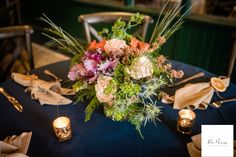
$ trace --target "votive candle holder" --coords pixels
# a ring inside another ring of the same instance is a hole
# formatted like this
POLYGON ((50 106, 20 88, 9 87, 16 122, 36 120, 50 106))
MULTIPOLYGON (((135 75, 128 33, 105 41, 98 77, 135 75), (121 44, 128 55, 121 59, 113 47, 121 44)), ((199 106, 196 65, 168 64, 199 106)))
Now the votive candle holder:
POLYGON ((192 110, 188 109, 181 109, 178 114, 177 129, 180 132, 184 134, 190 134, 192 131, 192 127, 194 123, 196 116, 196 115, 192 110))
POLYGON ((56 136, 59 141, 65 141, 71 139, 72 135, 71 125, 70 123, 70 119, 68 117, 64 116, 56 118, 53 122, 53 128, 56 136))

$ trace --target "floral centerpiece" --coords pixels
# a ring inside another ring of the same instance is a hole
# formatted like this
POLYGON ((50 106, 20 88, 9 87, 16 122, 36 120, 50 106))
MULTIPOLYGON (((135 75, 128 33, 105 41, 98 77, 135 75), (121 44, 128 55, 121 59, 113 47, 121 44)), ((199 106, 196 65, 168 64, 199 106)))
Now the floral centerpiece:
POLYGON ((183 15, 176 21, 176 17, 179 13, 181 8, 177 8, 166 12, 164 18, 159 17, 149 43, 144 42, 143 39, 135 37, 128 32, 131 28, 141 24, 144 16, 138 13, 130 18, 128 23, 119 18, 114 24, 111 31, 104 29, 99 33, 103 37, 103 41, 93 41, 84 48, 76 39, 56 25, 45 15, 41 19, 52 27, 45 29, 54 35, 44 34, 52 40, 46 45, 56 47, 61 51, 70 52, 74 55, 71 63, 71 67, 68 76, 69 79, 76 82, 73 86, 77 93, 76 101, 83 101, 85 98, 91 100, 86 109, 85 121, 88 121, 94 111, 99 105, 103 105, 105 115, 115 121, 121 121, 126 120, 133 124, 141 136, 141 126, 150 121, 154 123, 158 120, 158 116, 161 112, 161 107, 157 105, 156 100, 160 94, 162 88, 171 83, 173 78, 179 78, 183 76, 183 71, 177 71, 172 68, 171 64, 167 62, 164 56, 159 54, 161 47, 175 31, 179 29, 183 22, 183 15))

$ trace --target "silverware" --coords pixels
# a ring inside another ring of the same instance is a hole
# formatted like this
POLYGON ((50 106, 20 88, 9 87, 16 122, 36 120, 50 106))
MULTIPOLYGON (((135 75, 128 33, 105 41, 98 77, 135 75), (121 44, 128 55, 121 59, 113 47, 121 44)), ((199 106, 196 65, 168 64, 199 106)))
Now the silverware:
POLYGON ((202 72, 198 72, 200 73, 197 73, 191 76, 176 83, 169 85, 169 87, 174 87, 189 81, 200 77, 204 76, 204 73, 202 72))
POLYGON ((14 97, 9 95, 4 88, 0 87, 0 93, 4 95, 11 103, 19 112, 22 112, 23 111, 23 107, 22 106, 14 97))
POLYGON ((236 98, 228 98, 230 99, 226 99, 213 102, 209 104, 211 106, 215 108, 220 108, 223 103, 229 102, 236 101, 236 98))

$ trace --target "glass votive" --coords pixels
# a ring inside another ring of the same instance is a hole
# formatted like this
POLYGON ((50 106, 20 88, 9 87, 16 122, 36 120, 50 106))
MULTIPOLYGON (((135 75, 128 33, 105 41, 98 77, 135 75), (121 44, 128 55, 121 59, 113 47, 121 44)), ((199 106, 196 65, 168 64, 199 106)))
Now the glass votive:
POLYGON ((178 114, 179 114, 178 119, 177 126, 177 130, 182 133, 185 134, 190 134, 192 130, 192 127, 196 117, 196 115, 192 110, 188 109, 184 109, 180 110, 178 114))
POLYGON ((64 116, 56 118, 53 122, 53 128, 56 136, 59 141, 65 141, 69 139, 71 139, 72 135, 71 125, 70 123, 70 119, 67 117, 64 116))

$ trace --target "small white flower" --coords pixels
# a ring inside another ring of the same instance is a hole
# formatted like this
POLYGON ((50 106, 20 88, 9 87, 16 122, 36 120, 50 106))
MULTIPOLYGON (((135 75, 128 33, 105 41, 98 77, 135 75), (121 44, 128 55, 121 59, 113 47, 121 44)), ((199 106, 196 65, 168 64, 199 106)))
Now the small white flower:
POLYGON ((152 76, 153 72, 153 67, 152 63, 148 57, 146 56, 142 56, 142 57, 135 59, 131 65, 132 66, 127 67, 126 70, 128 74, 130 74, 131 77, 137 80, 139 80, 139 79, 152 76))

